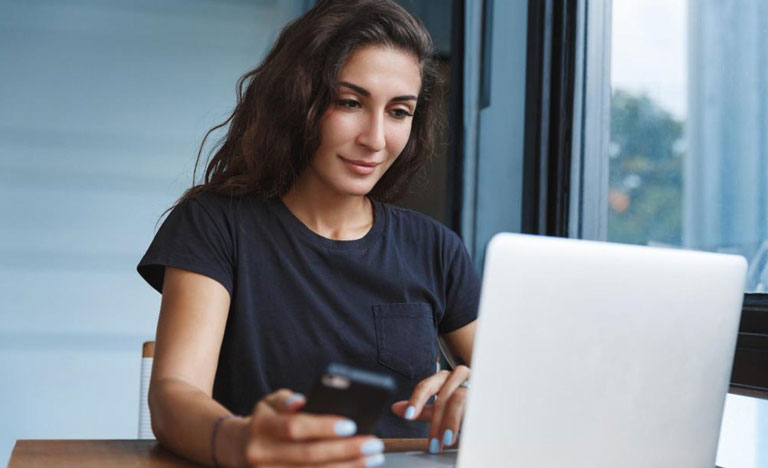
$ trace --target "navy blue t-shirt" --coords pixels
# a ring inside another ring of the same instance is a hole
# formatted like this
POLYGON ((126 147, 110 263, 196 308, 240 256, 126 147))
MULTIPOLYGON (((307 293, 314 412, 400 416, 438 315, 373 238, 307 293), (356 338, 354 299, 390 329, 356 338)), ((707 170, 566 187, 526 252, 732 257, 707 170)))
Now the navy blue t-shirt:
MULTIPOLYGON (((203 192, 179 204, 168 216, 137 268, 141 276, 161 293, 165 266, 171 266, 203 274, 221 283, 230 294, 231 300, 212 396, 235 414, 248 415, 261 397, 282 387, 307 394, 323 368, 332 361, 390 373, 396 378, 398 389, 393 401, 408 399, 416 383, 434 373, 438 353, 437 334, 453 331, 477 319, 480 281, 464 246, 456 234, 434 220, 410 210, 374 202, 374 224, 368 233, 358 240, 334 241, 314 233, 289 211, 281 200, 260 201, 250 198, 230 198, 203 192)), ((381 437, 426 437, 427 424, 402 420, 387 409, 374 432, 381 437)))

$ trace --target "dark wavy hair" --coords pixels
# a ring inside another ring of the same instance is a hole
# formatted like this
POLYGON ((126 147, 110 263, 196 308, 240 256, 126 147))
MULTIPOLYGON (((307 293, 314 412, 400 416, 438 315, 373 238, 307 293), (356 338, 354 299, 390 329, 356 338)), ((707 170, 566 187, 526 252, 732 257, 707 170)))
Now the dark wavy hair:
POLYGON ((435 153, 438 136, 444 117, 440 83, 432 40, 423 24, 392 0, 320 0, 313 8, 284 27, 275 44, 261 64, 241 77, 238 82, 236 107, 227 120, 209 130, 200 145, 195 166, 195 178, 205 143, 212 132, 229 125, 226 135, 220 139, 210 154, 215 153, 208 163, 203 183, 195 185, 184 193, 180 201, 205 190, 233 197, 249 195, 267 199, 284 195, 306 167, 320 144, 320 119, 335 99, 339 73, 350 54, 361 47, 374 45, 396 48, 412 55, 420 62, 422 81, 409 140, 397 159, 367 196, 377 201, 394 201, 405 195, 411 180, 435 153))

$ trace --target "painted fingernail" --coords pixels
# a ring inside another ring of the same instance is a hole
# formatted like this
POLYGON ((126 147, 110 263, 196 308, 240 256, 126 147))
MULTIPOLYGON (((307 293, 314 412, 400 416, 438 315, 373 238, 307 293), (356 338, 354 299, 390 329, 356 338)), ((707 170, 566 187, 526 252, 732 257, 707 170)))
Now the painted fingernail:
POLYGON ((354 421, 346 419, 337 422, 334 427, 334 431, 336 435, 341 436, 350 436, 356 433, 357 427, 354 421))
POLYGON ((430 441, 429 448, 429 452, 433 454, 435 454, 439 453, 439 440, 436 438, 432 438, 430 441))
POLYGON ((292 396, 287 399, 284 403, 285 407, 289 407, 294 403, 298 401, 303 400, 305 399, 304 395, 300 393, 294 393, 292 396))
POLYGON ((383 454, 379 453, 365 458, 365 467, 369 468, 381 466, 385 462, 385 458, 383 454))
POLYGON ((377 454, 383 452, 384 448, 384 443, 379 439, 371 439, 364 443, 361 448, 361 453, 364 455, 370 455, 377 454))
POLYGON ((413 406, 408 406, 405 412, 404 418, 410 420, 412 420, 414 418, 415 414, 415 407, 413 406))
POLYGON ((446 429, 443 436, 443 446, 447 446, 451 444, 453 440, 453 433, 451 429, 446 429))

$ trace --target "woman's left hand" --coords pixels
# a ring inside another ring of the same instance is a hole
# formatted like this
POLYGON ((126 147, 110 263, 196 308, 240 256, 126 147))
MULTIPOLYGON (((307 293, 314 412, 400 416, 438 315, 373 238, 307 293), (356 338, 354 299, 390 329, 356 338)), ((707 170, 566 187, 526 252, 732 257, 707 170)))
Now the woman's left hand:
POLYGON ((467 388, 461 385, 470 378, 470 368, 464 365, 459 365, 452 371, 442 370, 418 383, 415 388, 410 400, 396 402, 392 407, 393 412, 399 416, 409 420, 430 421, 429 444, 429 453, 438 453, 444 448, 454 444, 462 421, 466 400, 467 388), (426 406, 427 402, 433 395, 437 395, 433 405, 426 406))

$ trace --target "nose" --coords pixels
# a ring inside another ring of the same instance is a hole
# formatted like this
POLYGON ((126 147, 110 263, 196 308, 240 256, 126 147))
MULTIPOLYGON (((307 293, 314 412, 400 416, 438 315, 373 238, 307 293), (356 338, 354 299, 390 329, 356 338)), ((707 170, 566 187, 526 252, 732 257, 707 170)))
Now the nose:
POLYGON ((366 147, 370 150, 376 152, 383 150, 385 148, 386 142, 383 115, 377 113, 369 116, 363 124, 363 125, 357 139, 358 143, 366 147))

